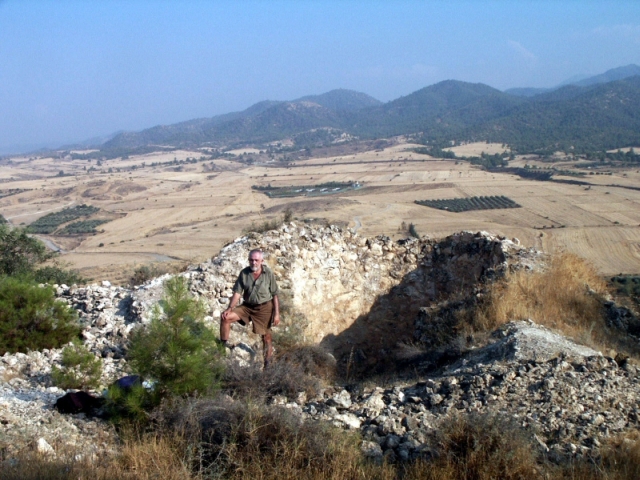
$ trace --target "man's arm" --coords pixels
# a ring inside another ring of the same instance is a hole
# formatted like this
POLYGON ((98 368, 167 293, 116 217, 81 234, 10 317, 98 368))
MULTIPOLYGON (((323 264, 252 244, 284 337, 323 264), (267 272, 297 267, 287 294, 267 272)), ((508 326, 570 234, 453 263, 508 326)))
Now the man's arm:
POLYGON ((279 325, 280 321, 279 304, 279 300, 277 295, 273 295, 273 311, 274 309, 273 316, 273 325, 275 326, 279 325))
POLYGON ((226 319, 226 317, 237 305, 240 299, 240 293, 234 292, 229 304, 229 306, 221 315, 222 319, 226 319))

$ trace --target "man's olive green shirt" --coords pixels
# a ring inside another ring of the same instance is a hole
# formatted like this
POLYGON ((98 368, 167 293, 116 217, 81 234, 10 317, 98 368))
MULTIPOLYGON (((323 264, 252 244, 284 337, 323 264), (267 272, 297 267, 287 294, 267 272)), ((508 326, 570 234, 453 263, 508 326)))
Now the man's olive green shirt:
POLYGON ((240 273, 233 287, 233 292, 241 294, 245 304, 255 305, 264 303, 270 301, 274 296, 278 294, 278 288, 274 273, 268 267, 262 264, 262 272, 258 279, 254 281, 253 274, 250 267, 244 268, 240 273))

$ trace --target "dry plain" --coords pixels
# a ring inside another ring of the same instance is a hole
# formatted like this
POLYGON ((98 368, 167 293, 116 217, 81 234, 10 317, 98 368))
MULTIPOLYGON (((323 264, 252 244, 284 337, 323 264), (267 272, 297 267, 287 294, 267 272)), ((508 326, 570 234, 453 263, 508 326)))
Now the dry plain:
MULTIPOLYGON (((101 208, 96 217, 111 219, 95 235, 41 237, 63 250, 62 260, 91 279, 123 282, 137 265, 156 262, 192 263, 210 257, 252 225, 282 217, 284 210, 290 207, 295 217, 348 226, 367 236, 383 234, 397 239, 408 235, 400 225, 413 223, 419 234, 438 238, 460 230, 485 230, 511 238, 516 237, 524 244, 549 252, 572 251, 592 262, 602 274, 640 273, 640 172, 636 169, 613 169, 610 175, 587 175, 579 179, 593 184, 589 186, 530 180, 509 174, 487 172, 466 162, 438 159, 410 151, 415 145, 400 143, 383 150, 295 161, 289 164, 269 163, 248 165, 232 157, 177 165, 172 161, 201 158, 203 151, 173 151, 98 162, 65 158, 17 157, 0 160, 0 213, 14 225, 27 225, 43 215, 73 205, 88 204, 101 208), (414 200, 454 198, 505 194, 523 208, 454 213, 417 205, 414 200), (250 188, 254 185, 271 186, 313 185, 331 181, 360 183, 363 187, 334 195, 275 199, 250 188)), ((464 154, 501 151, 502 145, 465 145, 464 154)), ((516 158, 512 165, 536 164, 530 159, 516 158)), ((576 163, 566 160, 562 168, 571 169, 576 163)), ((234 153, 255 153, 251 148, 234 153)))

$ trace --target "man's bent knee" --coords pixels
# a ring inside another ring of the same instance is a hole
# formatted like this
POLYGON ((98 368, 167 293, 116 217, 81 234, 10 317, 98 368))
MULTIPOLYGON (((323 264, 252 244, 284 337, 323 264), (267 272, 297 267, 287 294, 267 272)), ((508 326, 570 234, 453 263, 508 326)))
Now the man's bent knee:
POLYGON ((222 323, 229 324, 237 322, 241 319, 240 318, 236 313, 232 312, 230 312, 226 317, 221 319, 222 323))

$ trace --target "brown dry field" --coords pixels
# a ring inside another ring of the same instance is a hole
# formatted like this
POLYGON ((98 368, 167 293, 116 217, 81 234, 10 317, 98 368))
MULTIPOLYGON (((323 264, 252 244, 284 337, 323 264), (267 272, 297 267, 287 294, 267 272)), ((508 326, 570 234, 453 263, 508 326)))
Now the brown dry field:
POLYGON ((184 165, 181 172, 168 164, 151 167, 152 162, 162 163, 202 155, 199 151, 180 151, 104 161, 99 168, 94 161, 15 158, 0 163, 0 192, 18 188, 28 191, 0 198, 0 213, 14 225, 27 225, 46 213, 82 203, 94 205, 113 220, 98 227, 101 233, 86 237, 52 237, 48 239, 64 249, 62 260, 91 279, 123 282, 136 266, 153 262, 197 262, 215 255, 226 243, 240 236, 251 224, 282 217, 282 212, 289 206, 298 219, 319 219, 351 226, 365 236, 384 234, 396 239, 406 236, 400 229, 401 222, 414 223, 419 234, 438 238, 462 230, 484 230, 511 238, 516 236, 523 244, 550 252, 571 251, 592 262, 602 274, 640 273, 640 191, 622 187, 640 187, 640 171, 633 169, 616 171, 610 176, 589 175, 579 179, 593 183, 592 187, 526 180, 512 175, 485 172, 467 163, 436 159, 408 151, 410 144, 401 144, 379 151, 297 161, 289 167, 247 165, 231 160, 216 160, 184 165), (364 188, 332 196, 309 198, 272 199, 251 189, 252 185, 310 185, 329 181, 360 181, 364 188), (415 200, 465 197, 481 195, 507 195, 523 208, 455 213, 437 210, 414 204, 415 200), (106 172, 134 165, 137 170, 118 173, 106 172), (102 171, 89 173, 82 168, 90 165, 102 171), (72 175, 56 177, 60 170, 72 175))
POLYGON ((479 156, 483 153, 491 155, 496 154, 500 154, 504 152, 509 152, 509 147, 497 143, 473 142, 453 147, 443 149, 445 150, 454 152, 458 157, 467 156, 479 156))

